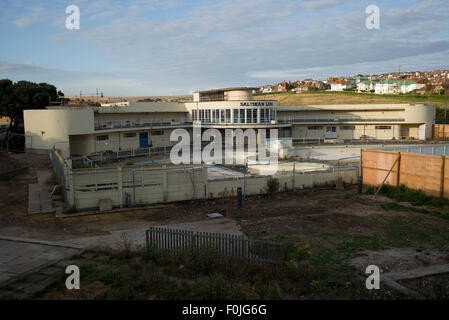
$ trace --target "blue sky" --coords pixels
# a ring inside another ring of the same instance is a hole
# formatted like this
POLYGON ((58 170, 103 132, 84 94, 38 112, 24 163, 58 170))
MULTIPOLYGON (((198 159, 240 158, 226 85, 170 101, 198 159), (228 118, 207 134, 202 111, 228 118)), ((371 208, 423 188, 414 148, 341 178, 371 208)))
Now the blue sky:
POLYGON ((286 80, 395 71, 401 63, 401 70, 420 70, 449 69, 449 1, 431 0, 418 1, 284 0, 206 0, 202 1, 176 0, 141 0, 129 1, 107 0, 62 1, 58 0, 40 1, 0 0, 0 78, 52 83, 67 95, 95 92, 97 88, 109 96, 152 95, 168 95, 187 94, 195 90, 234 86, 254 86, 286 80), (380 30, 368 30, 365 26, 366 15, 365 8, 369 5, 377 5, 380 10, 380 30), (67 30, 64 24, 68 15, 64 12, 68 5, 77 5, 80 10, 80 30, 67 30))

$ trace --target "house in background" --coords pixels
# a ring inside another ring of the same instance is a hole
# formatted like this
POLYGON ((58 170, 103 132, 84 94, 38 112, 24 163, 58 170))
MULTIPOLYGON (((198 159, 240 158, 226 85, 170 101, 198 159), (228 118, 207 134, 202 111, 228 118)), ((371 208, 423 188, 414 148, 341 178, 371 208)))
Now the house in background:
POLYGON ((336 80, 330 83, 331 88, 329 89, 332 91, 343 91, 343 90, 352 88, 353 86, 350 81, 349 81, 345 79, 338 79, 340 80, 336 80))

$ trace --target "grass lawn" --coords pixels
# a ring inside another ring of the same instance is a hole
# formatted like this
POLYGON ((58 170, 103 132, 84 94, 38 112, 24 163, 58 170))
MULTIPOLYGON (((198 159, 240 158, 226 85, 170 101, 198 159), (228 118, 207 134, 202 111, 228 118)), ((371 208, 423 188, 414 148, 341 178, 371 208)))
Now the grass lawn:
POLYGON ((316 104, 320 105, 327 104, 353 104, 376 103, 426 103, 438 107, 445 107, 445 99, 449 100, 449 98, 442 95, 429 95, 407 94, 383 94, 381 95, 372 93, 342 92, 323 91, 313 92, 294 93, 290 91, 286 92, 253 94, 255 99, 268 100, 278 100, 278 105, 301 105, 316 104))

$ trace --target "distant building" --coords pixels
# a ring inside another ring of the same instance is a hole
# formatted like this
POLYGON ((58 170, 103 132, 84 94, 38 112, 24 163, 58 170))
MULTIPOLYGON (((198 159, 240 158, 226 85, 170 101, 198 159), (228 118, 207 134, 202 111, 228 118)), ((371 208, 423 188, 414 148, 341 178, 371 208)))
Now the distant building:
POLYGON ((396 94, 403 93, 403 94, 411 92, 414 90, 422 88, 426 85, 420 84, 410 80, 403 80, 405 81, 387 79, 379 82, 375 84, 374 89, 376 94, 396 94))
POLYGON ((353 86, 350 81, 349 81, 345 79, 340 79, 342 80, 337 80, 330 83, 331 88, 329 89, 332 91, 343 91, 343 90, 352 88, 353 86))

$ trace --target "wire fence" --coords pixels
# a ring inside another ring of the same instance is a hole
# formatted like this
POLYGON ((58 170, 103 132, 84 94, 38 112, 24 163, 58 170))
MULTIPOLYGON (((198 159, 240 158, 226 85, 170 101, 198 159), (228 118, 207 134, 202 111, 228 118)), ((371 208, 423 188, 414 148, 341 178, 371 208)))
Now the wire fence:
POLYGON ((203 232, 199 232, 184 230, 153 227, 146 231, 146 243, 147 249, 152 247, 175 253, 179 253, 189 248, 196 248, 200 250, 207 247, 215 249, 219 255, 227 257, 247 260, 252 263, 267 264, 277 264, 283 261, 284 257, 284 244, 279 241, 254 239, 238 235, 203 232))
POLYGON ((6 151, 17 152, 25 152, 25 147, 26 135, 24 134, 10 133, 9 133, 4 132, 0 133, 0 150, 6 151))

